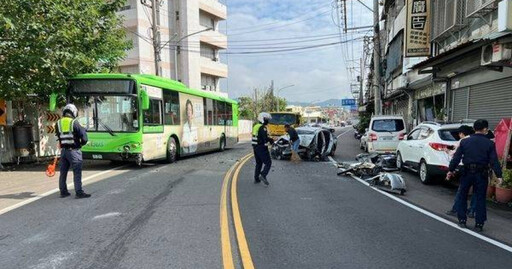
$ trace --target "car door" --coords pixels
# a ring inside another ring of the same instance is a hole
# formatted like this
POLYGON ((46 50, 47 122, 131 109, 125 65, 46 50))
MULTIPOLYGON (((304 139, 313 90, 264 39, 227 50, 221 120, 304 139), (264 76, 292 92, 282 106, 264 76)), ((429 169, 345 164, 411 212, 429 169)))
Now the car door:
POLYGON ((417 138, 412 145, 412 156, 410 161, 414 167, 418 167, 421 160, 424 156, 424 152, 426 148, 428 141, 427 139, 431 136, 434 131, 430 128, 426 126, 422 126, 419 130, 418 136, 417 138))
POLYGON ((402 144, 400 148, 400 152, 403 162, 407 163, 408 164, 413 160, 415 159, 415 154, 414 149, 416 146, 417 141, 421 128, 416 128, 418 129, 414 129, 407 137, 407 140, 401 142, 402 144))

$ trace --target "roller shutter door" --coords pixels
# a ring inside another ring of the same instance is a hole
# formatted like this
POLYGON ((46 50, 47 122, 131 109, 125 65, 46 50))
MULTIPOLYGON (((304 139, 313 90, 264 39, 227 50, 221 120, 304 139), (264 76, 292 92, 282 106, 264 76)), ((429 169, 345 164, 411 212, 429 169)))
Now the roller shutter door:
POLYGON ((512 77, 472 86, 469 93, 469 119, 485 119, 489 121, 490 128, 494 129, 501 119, 506 117, 511 118, 512 116, 512 77))
POLYGON ((467 88, 460 88, 462 89, 453 90, 452 93, 452 121, 459 121, 463 119, 467 119, 468 117, 468 105, 469 89, 467 88))

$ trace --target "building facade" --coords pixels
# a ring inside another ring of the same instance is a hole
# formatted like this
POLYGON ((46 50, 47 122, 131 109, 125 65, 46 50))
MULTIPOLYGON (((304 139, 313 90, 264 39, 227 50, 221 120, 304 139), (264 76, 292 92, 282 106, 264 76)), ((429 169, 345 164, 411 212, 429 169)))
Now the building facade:
MULTIPOLYGON (((192 88, 215 92, 222 94, 219 81, 228 77, 228 65, 220 61, 220 51, 227 49, 227 36, 219 30, 219 23, 227 19, 227 7, 217 0, 171 0, 165 1, 159 0, 158 14, 156 22, 159 33, 160 55, 159 72, 161 76, 180 81, 192 88)), ((140 73, 155 74, 156 71, 152 29, 153 22, 151 0, 127 0, 127 3, 119 13, 125 17, 124 25, 129 39, 133 41, 133 47, 120 65, 120 72, 127 73, 140 73)))
POLYGON ((428 57, 405 57, 405 33, 407 18, 407 0, 385 0, 382 16, 386 39, 383 43, 384 56, 382 63, 384 81, 383 106, 383 113, 404 116, 409 129, 423 121, 435 121, 444 122, 483 118, 488 120, 493 129, 501 118, 512 117, 512 85, 512 0, 436 0, 426 1, 416 0, 412 2, 430 3, 430 38, 431 52, 428 57))

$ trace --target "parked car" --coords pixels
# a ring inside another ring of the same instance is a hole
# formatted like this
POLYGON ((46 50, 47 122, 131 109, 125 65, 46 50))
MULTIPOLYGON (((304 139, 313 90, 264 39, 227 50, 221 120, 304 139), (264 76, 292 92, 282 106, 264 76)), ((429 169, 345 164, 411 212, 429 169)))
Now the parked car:
POLYGON ((405 124, 403 117, 399 116, 375 116, 370 119, 367 143, 367 148, 368 152, 373 153, 394 153, 396 150, 399 142, 404 139, 406 133, 405 124))
POLYGON ((368 152, 368 129, 366 129, 366 131, 360 138, 360 149, 365 150, 363 151, 368 152))
POLYGON ((401 141, 398 146, 396 151, 397 157, 397 167, 402 170, 409 170, 418 172, 421 182, 425 184, 432 183, 435 179, 446 175, 451 157, 450 152, 457 143, 459 139, 458 132, 459 127, 465 124, 449 124, 443 125, 435 123, 422 123, 416 127, 407 135, 406 140, 401 141))
MULTIPOLYGON (((317 158, 321 160, 325 159, 328 156, 334 156, 337 145, 337 138, 333 134, 335 129, 330 129, 315 127, 298 127, 296 130, 300 138, 299 155, 302 159, 309 160, 313 160, 317 158)), ((284 135, 277 139, 272 146, 271 153, 272 158, 280 160, 283 159, 290 159, 291 155, 291 149, 288 135, 284 135)))

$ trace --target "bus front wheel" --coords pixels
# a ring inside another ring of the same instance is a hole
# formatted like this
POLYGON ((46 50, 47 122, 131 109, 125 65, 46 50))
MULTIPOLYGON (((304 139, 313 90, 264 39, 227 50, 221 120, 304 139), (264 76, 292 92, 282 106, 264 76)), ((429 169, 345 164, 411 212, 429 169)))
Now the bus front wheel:
POLYGON ((167 146, 167 159, 166 157, 167 163, 172 163, 176 162, 177 158, 177 144, 175 139, 176 138, 170 137, 167 146))

